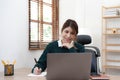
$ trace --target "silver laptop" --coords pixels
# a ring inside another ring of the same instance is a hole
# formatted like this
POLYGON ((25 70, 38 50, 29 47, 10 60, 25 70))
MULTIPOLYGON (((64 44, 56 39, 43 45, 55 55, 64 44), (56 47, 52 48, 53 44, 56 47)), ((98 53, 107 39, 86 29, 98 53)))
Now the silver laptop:
POLYGON ((89 80, 91 68, 91 60, 92 54, 90 53, 51 53, 47 54, 47 80, 89 80))

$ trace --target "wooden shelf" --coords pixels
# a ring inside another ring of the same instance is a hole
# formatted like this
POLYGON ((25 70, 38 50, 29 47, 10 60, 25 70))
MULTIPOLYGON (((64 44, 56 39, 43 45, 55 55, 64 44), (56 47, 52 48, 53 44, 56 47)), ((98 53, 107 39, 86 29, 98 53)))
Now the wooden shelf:
POLYGON ((119 53, 120 51, 120 50, 110 50, 106 49, 106 52, 112 52, 119 53))
POLYGON ((120 15, 115 15, 117 16, 103 16, 104 19, 111 18, 111 19, 114 18, 120 18, 120 15))
POLYGON ((120 8, 120 6, 103 6, 103 8, 107 9, 116 8, 120 8))
MULTIPOLYGON (((108 30, 112 30, 113 28, 105 28, 108 30)), ((115 29, 120 30, 120 28, 114 28, 115 29)), ((119 26, 118 25, 118 27, 119 27, 119 26)))
POLYGON ((105 34, 103 35, 119 35, 120 37, 120 33, 107 33, 105 34))
POLYGON ((120 60, 113 60, 107 59, 108 62, 120 62, 120 60))
POLYGON ((120 46, 120 44, 106 44, 106 46, 120 46))
POLYGON ((103 66, 106 68, 108 68, 119 69, 120 69, 120 66, 108 65, 103 66))

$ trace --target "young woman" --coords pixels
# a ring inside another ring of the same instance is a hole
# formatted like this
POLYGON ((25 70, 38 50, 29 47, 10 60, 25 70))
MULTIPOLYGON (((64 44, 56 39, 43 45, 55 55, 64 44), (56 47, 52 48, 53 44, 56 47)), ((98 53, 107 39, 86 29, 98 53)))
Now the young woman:
POLYGON ((59 37, 62 37, 58 40, 52 42, 48 44, 46 48, 43 52, 43 53, 36 64, 35 65, 32 70, 32 73, 37 74, 39 74, 45 70, 47 66, 47 61, 46 63, 47 58, 47 54, 50 53, 69 53, 73 52, 71 53, 76 52, 74 53, 78 52, 76 53, 80 52, 84 52, 85 51, 84 46, 76 42, 76 38, 78 33, 78 26, 76 22, 77 21, 71 20, 73 19, 68 19, 63 25, 62 29, 61 30, 61 36, 59 37))

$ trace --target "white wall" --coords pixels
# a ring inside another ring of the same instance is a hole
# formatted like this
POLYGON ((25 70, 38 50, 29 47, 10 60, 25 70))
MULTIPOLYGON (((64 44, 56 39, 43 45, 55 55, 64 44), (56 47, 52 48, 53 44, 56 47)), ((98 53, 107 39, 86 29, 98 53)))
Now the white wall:
POLYGON ((101 38, 101 1, 99 0, 63 0, 65 1, 61 0, 60 1, 60 5, 63 5, 61 6, 60 7, 60 27, 62 27, 62 25, 66 19, 71 18, 76 20, 79 26, 79 34, 90 34, 92 36, 93 40, 94 41, 90 44, 96 45, 97 47, 101 47, 101 42, 100 44, 101 38), (70 7, 70 8, 67 7, 71 6, 70 7))
MULTIPOLYGON (((27 52, 27 46, 28 40, 27 38, 28 32, 27 28, 28 29, 27 13, 27 0, 0 0, 0 11, 1 9, 0 16, 0 46, 1 44, 0 49, 0 60, 2 59, 6 61, 8 60, 12 63, 15 58, 17 60, 17 64, 14 66, 21 67, 25 64, 25 60, 26 56, 25 56, 27 52)), ((3 70, 3 66, 4 65, 0 64, 0 70, 3 70)))
MULTIPOLYGON (((43 51, 37 50, 39 51, 32 51, 28 50, 28 0, 0 0, 0 46, 0 60, 2 59, 6 61, 8 60, 12 63, 15 58, 17 61, 16 65, 15 63, 15 68, 26 67, 33 67, 34 63, 33 58, 35 57, 38 59, 42 52, 43 51)), ((89 34, 93 37, 93 41, 92 44, 100 48, 101 48, 101 6, 102 4, 107 5, 115 5, 120 3, 120 0, 107 0, 109 1, 101 0, 59 0, 60 2, 60 26, 61 28, 65 20, 69 18, 74 19, 78 22, 79 28, 79 34, 89 34)), ((3 65, 0 62, 0 71, 3 71, 4 69, 3 65)))
MULTIPOLYGON (((28 0, 0 0, 0 46, 1 44, 0 49, 0 60, 2 59, 6 61, 8 60, 11 64, 16 58, 17 63, 15 64, 15 68, 18 68, 26 66, 32 67, 34 64, 33 58, 35 57, 38 58, 40 56, 41 52, 42 51, 29 51, 28 48, 28 0)), ((0 71, 3 71, 4 68, 0 61, 0 71)))

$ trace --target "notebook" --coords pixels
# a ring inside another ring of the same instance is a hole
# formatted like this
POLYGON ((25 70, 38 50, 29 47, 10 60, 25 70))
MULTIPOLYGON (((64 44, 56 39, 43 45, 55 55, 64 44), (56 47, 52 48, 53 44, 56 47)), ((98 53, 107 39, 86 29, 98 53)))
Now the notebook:
POLYGON ((47 79, 48 80, 89 80, 90 77, 91 65, 92 54, 90 53, 50 53, 48 54, 47 55, 47 77, 46 75, 47 79))

